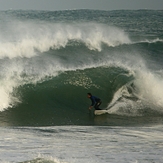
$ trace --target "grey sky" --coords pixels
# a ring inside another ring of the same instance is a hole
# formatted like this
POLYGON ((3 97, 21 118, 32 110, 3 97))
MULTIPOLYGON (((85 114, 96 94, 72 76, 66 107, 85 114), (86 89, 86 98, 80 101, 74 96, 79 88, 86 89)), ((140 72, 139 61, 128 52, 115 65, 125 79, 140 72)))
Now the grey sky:
POLYGON ((109 10, 128 9, 163 9, 163 0, 0 0, 0 10, 16 9, 31 10, 57 10, 76 9, 90 9, 109 10))

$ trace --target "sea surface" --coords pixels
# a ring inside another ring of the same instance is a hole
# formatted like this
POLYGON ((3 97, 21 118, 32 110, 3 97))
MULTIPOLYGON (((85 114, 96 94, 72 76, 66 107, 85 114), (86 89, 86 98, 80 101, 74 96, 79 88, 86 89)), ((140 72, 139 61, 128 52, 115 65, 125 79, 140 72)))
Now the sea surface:
POLYGON ((120 10, 110 11, 88 10, 44 11, 37 11, 10 10, 6 11, 0 11, 0 163, 107 163, 163 163, 163 117, 163 10, 120 10), (91 102, 87 97, 88 91, 102 99, 102 103, 101 108, 107 110, 108 114, 94 116, 94 110, 89 111, 88 109, 91 102))

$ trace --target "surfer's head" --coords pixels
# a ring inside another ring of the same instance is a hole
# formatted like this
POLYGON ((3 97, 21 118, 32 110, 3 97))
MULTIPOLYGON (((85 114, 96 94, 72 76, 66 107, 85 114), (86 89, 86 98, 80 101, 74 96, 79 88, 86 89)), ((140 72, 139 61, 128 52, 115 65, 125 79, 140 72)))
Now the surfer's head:
POLYGON ((87 97, 89 98, 93 95, 91 93, 87 93, 87 97))

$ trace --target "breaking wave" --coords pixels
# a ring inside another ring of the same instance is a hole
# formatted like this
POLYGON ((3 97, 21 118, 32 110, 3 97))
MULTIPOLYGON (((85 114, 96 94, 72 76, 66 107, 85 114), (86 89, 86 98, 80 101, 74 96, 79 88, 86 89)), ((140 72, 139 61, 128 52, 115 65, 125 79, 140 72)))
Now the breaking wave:
POLYGON ((71 23, 69 22, 51 22, 37 19, 21 21, 10 18, 8 21, 3 20, 3 24, 0 25, 1 32, 0 35, 0 90, 0 111, 9 116, 18 115, 22 118, 26 119, 26 124, 32 123, 31 115, 36 115, 36 120, 43 118, 39 113, 40 109, 47 119, 51 118, 51 121, 58 120, 62 121, 64 115, 69 115, 65 119, 66 124, 76 123, 77 119, 83 112, 83 117, 87 112, 86 107, 89 106, 89 101, 85 99, 85 94, 90 91, 103 99, 103 108, 108 109, 110 114, 126 116, 143 116, 156 114, 162 115, 163 109, 163 94, 161 89, 163 84, 162 67, 162 38, 141 38, 136 41, 122 29, 106 23, 88 22, 87 21, 79 23, 75 21, 71 23))

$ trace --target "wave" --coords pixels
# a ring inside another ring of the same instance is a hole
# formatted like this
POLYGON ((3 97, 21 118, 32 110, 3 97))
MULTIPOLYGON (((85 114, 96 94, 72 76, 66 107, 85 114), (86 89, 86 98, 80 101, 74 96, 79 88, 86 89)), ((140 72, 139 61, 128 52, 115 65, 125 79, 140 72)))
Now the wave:
POLYGON ((11 59, 17 57, 25 57, 30 58, 36 56, 41 52, 42 53, 50 50, 51 49, 56 49, 65 48, 69 41, 75 41, 77 46, 78 43, 83 43, 91 50, 96 50, 101 51, 102 49, 101 44, 103 43, 107 45, 112 47, 123 44, 130 43, 130 39, 124 31, 116 27, 108 26, 103 24, 93 23, 74 23, 72 24, 62 23, 30 22, 15 22, 7 25, 5 35, 1 34, 0 36, 1 40, 0 45, 0 59, 7 57, 11 59))
POLYGON ((82 69, 100 66, 106 63, 100 63, 93 61, 96 59, 90 59, 91 64, 83 63, 87 61, 81 57, 83 55, 85 56, 83 51, 77 51, 81 54, 78 55, 79 59, 74 63, 72 63, 73 55, 71 54, 65 54, 67 49, 68 51, 72 47, 74 52, 74 46, 82 48, 82 44, 88 48, 85 50, 86 54, 90 50, 94 50, 100 52, 102 49, 102 43, 108 46, 115 46, 126 43, 130 42, 129 38, 124 31, 118 28, 96 23, 75 23, 71 24, 65 23, 50 23, 38 21, 34 22, 30 21, 24 21, 12 20, 5 22, 1 28, 2 32, 3 31, 0 35, 1 40, 0 43, 0 53, 1 71, 0 76, 1 82, 0 95, 2 100, 0 104, 0 110, 2 111, 17 104, 21 102, 21 101, 18 95, 14 96, 15 89, 22 85, 33 83, 41 82, 49 78, 57 76, 59 72, 72 71, 79 69, 82 69), (82 62, 82 64, 80 60, 82 58, 82 62), (64 54, 60 53, 63 52, 64 54))
POLYGON ((132 41, 124 30, 114 26, 110 26, 105 24, 95 23, 70 23, 72 24, 66 23, 53 23, 38 21, 35 22, 29 21, 22 22, 17 20, 14 20, 4 25, 6 28, 0 30, 4 31, 0 34, 1 43, 0 41, 0 59, 7 58, 13 59, 12 58, 20 57, 31 58, 42 54, 49 51, 51 49, 55 50, 64 48, 71 45, 74 46, 78 46, 83 43, 89 50, 102 51, 103 49, 103 45, 107 45, 109 47, 114 47, 127 44, 128 45, 132 44, 145 43, 154 43, 163 42, 163 39, 158 38, 151 40, 150 39, 140 40, 136 42, 132 41))
MULTIPOLYGON (((162 71, 148 69, 149 60, 141 51, 137 50, 139 44, 150 43, 162 43, 162 39, 144 40, 140 39, 139 41, 135 42, 131 40, 126 32, 119 28, 105 24, 85 22, 81 23, 51 23, 43 21, 24 21, 12 20, 14 21, 4 22, 5 30, 0 26, 3 32, 0 35, 0 80, 1 84, 0 89, 0 111, 5 111, 13 118, 10 114, 24 116, 27 125, 28 117, 32 122, 31 115, 35 115, 43 121, 42 115, 38 115, 41 107, 42 113, 53 121, 54 117, 62 124, 63 115, 67 115, 66 124, 74 120, 74 117, 81 117, 81 113, 83 113, 82 119, 86 120, 84 116, 85 114, 86 101, 83 95, 87 92, 92 92, 100 96, 104 102, 105 109, 109 109, 110 114, 133 116, 140 116, 150 114, 157 113, 162 115, 163 101, 163 95, 161 90, 163 83, 162 71), (54 108, 56 113, 52 118, 51 113, 54 108), (138 45, 133 47, 132 44, 138 45), (9 109, 11 112, 7 112, 9 109)), ((157 62, 153 63, 157 66, 157 62)))
MULTIPOLYGON (((16 114, 21 114, 21 118, 24 117, 24 121, 18 123, 23 124, 25 120, 25 122, 32 123, 33 121, 31 115, 35 115, 37 116, 36 120, 39 125, 39 121, 37 118, 41 120, 41 124, 43 123, 47 115, 49 123, 55 124, 53 123, 69 124, 76 123, 76 117, 81 124, 85 119, 84 115, 87 114, 87 109, 85 109, 89 104, 89 100, 86 99, 86 93, 91 91, 94 94, 101 97, 103 101, 103 108, 108 109, 109 114, 125 116, 146 116, 163 115, 162 91, 161 90, 163 82, 162 78, 147 71, 136 72, 119 67, 113 66, 101 66, 103 67, 89 68, 82 70, 73 70, 65 71, 61 73, 55 77, 48 77, 42 81, 36 82, 36 84, 28 81, 20 85, 12 92, 11 96, 8 95, 11 101, 5 104, 11 105, 15 109, 10 109, 9 113, 16 114), (66 119, 63 115, 67 115, 66 119), (44 115, 44 118, 41 116, 44 115)), ((5 107, 1 107, 1 111, 3 111, 5 107)))
MULTIPOLYGON (((162 85, 162 71, 156 72, 151 72, 146 66, 146 61, 138 54, 133 55, 127 52, 113 52, 109 53, 108 49, 102 53, 100 52, 93 52, 85 47, 85 48, 81 45, 77 52, 75 47, 71 46, 56 50, 51 50, 43 55, 30 58, 21 58, 5 59, 1 60, 1 68, 0 77, 1 81, 0 94, 1 98, 0 107, 1 112, 12 107, 22 106, 20 104, 28 103, 30 109, 35 102, 31 99, 31 102, 29 97, 33 97, 33 89, 34 87, 36 92, 45 91, 47 95, 51 94, 50 88, 53 88, 55 93, 61 91, 64 99, 67 99, 66 94, 67 90, 73 89, 76 94, 80 97, 84 95, 76 93, 79 91, 81 92, 91 90, 96 90, 97 94, 101 94, 101 92, 105 92, 109 97, 102 97, 105 98, 106 103, 110 103, 107 107, 108 110, 113 104, 114 106, 109 113, 133 116, 142 115, 139 111, 145 108, 150 108, 156 111, 162 112, 163 103, 161 87, 162 85), (59 90, 64 87, 63 91, 59 90), (49 85, 49 81, 53 83, 49 85), (25 95, 27 99, 24 99, 25 95), (111 92, 108 94, 107 91, 111 92)), ((72 101, 75 99, 68 99, 68 100, 72 101)), ((36 99, 40 101, 38 96, 36 99)), ((46 96, 43 95, 43 100, 46 96)), ((58 107, 61 104, 57 103, 58 107)), ((41 107, 38 103, 38 108, 41 107)), ((57 97, 53 98, 57 100, 57 97)))
POLYGON ((154 44, 159 43, 163 43, 163 39, 157 38, 153 38, 155 39, 147 39, 141 40, 134 42, 133 40, 132 44, 138 44, 143 43, 154 44))
MULTIPOLYGON (((89 75, 81 76, 80 81, 76 82, 75 71, 81 70, 83 74, 90 69, 95 68, 98 72, 100 69, 100 67, 122 67, 122 70, 127 68, 127 64, 132 64, 127 61, 126 64, 126 68, 123 64, 120 57, 116 58, 116 56, 112 56, 112 57, 103 55, 97 59, 97 56, 93 54, 92 56, 85 54, 87 55, 82 54, 76 55, 76 51, 75 54, 71 52, 71 56, 64 56, 62 60, 62 56, 59 52, 59 57, 56 55, 45 55, 41 57, 37 57, 29 59, 27 58, 23 59, 19 58, 1 60, 1 70, 0 74, 1 84, 1 90, 0 94, 2 99, 0 105, 1 111, 8 108, 13 106, 21 101, 19 96, 16 90, 21 86, 29 84, 36 85, 45 81, 45 82, 54 79, 64 73, 72 72, 72 78, 69 79, 69 74, 66 78, 66 83, 71 85, 76 83, 77 86, 81 86, 86 89, 89 85, 82 83, 80 85, 81 81, 88 81, 91 83, 92 80, 94 80, 95 76, 93 76, 93 79, 89 78, 89 75)), ((78 78, 80 75, 78 73, 78 78)), ((63 54, 63 51, 60 52, 63 54)), ((132 63, 132 58, 131 61, 132 63)))

